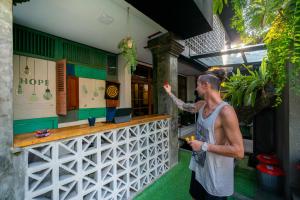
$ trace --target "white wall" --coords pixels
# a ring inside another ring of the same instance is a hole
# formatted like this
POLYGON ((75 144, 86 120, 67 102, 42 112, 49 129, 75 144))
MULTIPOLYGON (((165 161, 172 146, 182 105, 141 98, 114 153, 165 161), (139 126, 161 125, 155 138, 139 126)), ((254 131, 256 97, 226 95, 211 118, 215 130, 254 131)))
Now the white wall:
POLYGON ((118 80, 120 84, 120 92, 119 96, 120 104, 120 108, 132 107, 131 106, 131 75, 130 71, 127 66, 125 67, 126 64, 125 61, 121 55, 119 55, 118 58, 118 80))
POLYGON ((195 99, 195 97, 194 92, 196 88, 195 83, 195 77, 193 76, 187 76, 187 101, 194 101, 195 99))
POLYGON ((25 74, 24 72, 26 65, 26 56, 13 55, 13 71, 14 75, 13 80, 13 106, 14 118, 15 120, 22 119, 42 118, 47 117, 51 117, 56 116, 56 62, 50 61, 28 57, 27 62, 29 69, 29 74, 25 74), (44 82, 47 80, 47 61, 48 63, 48 76, 49 84, 48 86, 52 94, 52 98, 49 100, 44 99, 43 96, 47 87, 44 82), (34 83, 36 83, 35 86, 36 99, 33 102, 32 96, 34 89, 34 83), (19 83, 22 89, 23 94, 17 94, 19 83), (34 60, 35 62, 35 74, 34 71, 34 60), (21 82, 20 77, 22 80, 21 82))

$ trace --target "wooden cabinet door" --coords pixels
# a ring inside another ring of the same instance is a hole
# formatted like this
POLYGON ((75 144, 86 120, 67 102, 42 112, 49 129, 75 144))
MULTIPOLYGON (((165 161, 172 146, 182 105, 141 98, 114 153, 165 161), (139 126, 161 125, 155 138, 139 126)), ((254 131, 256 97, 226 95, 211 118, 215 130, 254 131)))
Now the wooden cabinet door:
POLYGON ((67 115, 67 106, 66 83, 66 61, 65 59, 56 62, 56 103, 56 111, 58 115, 67 115))
POLYGON ((79 108, 79 81, 78 77, 72 76, 67 76, 67 110, 74 110, 79 108))

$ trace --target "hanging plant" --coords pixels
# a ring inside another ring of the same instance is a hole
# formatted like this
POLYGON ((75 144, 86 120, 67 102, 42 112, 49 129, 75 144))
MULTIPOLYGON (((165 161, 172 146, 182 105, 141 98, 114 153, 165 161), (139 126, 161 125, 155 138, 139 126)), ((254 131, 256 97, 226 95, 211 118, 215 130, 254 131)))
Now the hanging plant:
POLYGON ((131 73, 135 71, 136 70, 137 62, 136 47, 135 43, 130 36, 124 38, 119 42, 118 47, 121 52, 122 55, 126 61, 126 67, 129 67, 129 69, 131 72, 131 73))

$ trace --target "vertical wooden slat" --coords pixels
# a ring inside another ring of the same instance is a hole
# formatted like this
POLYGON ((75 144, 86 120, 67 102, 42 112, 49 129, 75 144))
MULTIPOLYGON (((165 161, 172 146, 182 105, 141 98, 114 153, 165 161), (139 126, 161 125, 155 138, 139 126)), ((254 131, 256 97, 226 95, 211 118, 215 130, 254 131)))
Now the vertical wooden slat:
POLYGON ((13 50, 16 50, 16 28, 13 28, 13 50))
POLYGON ((37 50, 36 46, 37 44, 37 40, 36 33, 33 33, 33 39, 34 43, 33 48, 33 53, 36 54, 37 53, 36 48, 37 50))
POLYGON ((49 47, 49 43, 48 42, 49 38, 47 37, 45 37, 45 56, 48 57, 49 57, 49 52, 48 54, 49 49, 48 51, 49 47))
POLYGON ((18 51, 21 51, 21 40, 22 42, 21 37, 21 32, 22 31, 18 30, 18 51))
POLYGON ((66 75, 66 61, 65 59, 56 62, 56 83, 57 81, 56 88, 56 111, 58 115, 67 115, 67 100, 66 75))
POLYGON ((32 53, 33 55, 34 51, 34 35, 31 31, 30 37, 31 43, 30 42, 31 46, 30 49, 30 53, 32 53))
POLYGON ((44 36, 42 36, 41 40, 42 38, 41 42, 42 40, 42 55, 45 56, 46 56, 46 37, 44 36))

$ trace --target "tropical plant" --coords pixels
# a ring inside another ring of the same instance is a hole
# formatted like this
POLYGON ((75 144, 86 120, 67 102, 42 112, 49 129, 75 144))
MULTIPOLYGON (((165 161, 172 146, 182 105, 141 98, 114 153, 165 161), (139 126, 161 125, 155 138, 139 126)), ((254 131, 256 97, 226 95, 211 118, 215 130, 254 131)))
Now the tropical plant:
POLYGON ((300 82, 299 78, 300 72, 300 0, 297 0, 292 3, 291 3, 289 7, 290 7, 294 6, 295 10, 293 16, 294 16, 294 20, 293 27, 294 25, 293 36, 293 54, 292 63, 294 63, 294 67, 292 72, 291 81, 291 85, 295 92, 296 91, 299 95, 300 91, 300 82))
MULTIPOLYGON (((300 72, 300 0, 278 0, 274 1, 266 0, 230 0, 234 13, 231 24, 241 35, 242 41, 246 44, 264 41, 267 47, 267 64, 266 69, 270 77, 270 84, 274 85, 276 98, 275 107, 281 103, 281 95, 284 88, 289 80, 289 87, 293 89, 296 93, 300 94, 300 80, 299 76, 300 72)), ((226 3, 227 2, 219 0, 217 1, 218 13, 221 13, 220 9, 223 8, 226 3)), ((214 5, 216 4, 214 0, 214 5)))
POLYGON ((225 4, 226 5, 228 2, 228 0, 213 0, 213 12, 216 14, 221 14, 222 11, 225 4))
MULTIPOLYGON (((256 43, 262 41, 262 40, 269 29, 272 23, 282 7, 289 0, 278 0, 274 1, 266 0, 231 0, 231 4, 234 12, 234 16, 231 20, 231 24, 232 28, 236 29, 241 35, 241 39, 245 44, 252 43, 256 43)), ((227 5, 227 0, 217 0, 213 2, 214 14, 221 14, 222 10, 226 3, 227 5)))
POLYGON ((224 98, 228 100, 233 106, 237 108, 242 107, 250 107, 248 106, 254 107, 257 101, 257 96, 264 98, 269 98, 270 95, 267 95, 266 88, 270 82, 270 79, 266 68, 267 62, 266 64, 266 59, 264 59, 258 71, 256 70, 252 70, 253 66, 244 66, 248 73, 246 74, 242 74, 239 69, 231 76, 226 81, 224 85, 225 94, 224 98))
POLYGON ((131 37, 125 37, 119 42, 118 47, 121 52, 122 55, 126 61, 126 65, 132 73, 136 70, 137 62, 136 46, 134 41, 133 41, 131 37))

